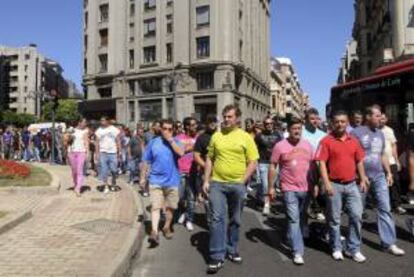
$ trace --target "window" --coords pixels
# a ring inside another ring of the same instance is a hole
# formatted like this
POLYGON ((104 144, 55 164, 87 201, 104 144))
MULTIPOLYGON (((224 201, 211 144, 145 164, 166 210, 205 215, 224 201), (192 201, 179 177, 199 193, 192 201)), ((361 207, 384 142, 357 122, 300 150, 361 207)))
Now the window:
POLYGON ((85 9, 88 5, 88 0, 84 0, 83 3, 84 1, 84 7, 85 9))
POLYGON ((99 31, 100 39, 100 45, 101 47, 105 47, 108 46, 108 29, 102 29, 99 31))
POLYGON ((131 3, 130 6, 130 17, 134 17, 135 15, 135 3, 131 3))
POLYGON ((107 72, 108 68, 108 55, 106 54, 103 54, 99 55, 100 68, 100 72, 107 72))
POLYGON ((210 8, 207 4, 206 6, 201 6, 196 8, 196 19, 197 27, 199 27, 206 26, 210 24, 210 8))
POLYGON ((371 33, 367 33, 366 40, 367 40, 366 44, 367 42, 367 51, 370 51, 372 48, 372 38, 371 33))
POLYGON ((88 46, 88 37, 86 34, 84 37, 84 50, 86 53, 88 46))
POLYGON ((156 8, 156 0, 144 0, 144 8, 147 12, 147 10, 151 10, 156 8))
POLYGON ((135 62, 135 58, 134 51, 132 48, 130 51, 129 49, 129 65, 130 69, 133 69, 135 65, 134 66, 135 62))
POLYGON ((145 122, 149 122, 153 121, 158 120, 163 117, 162 116, 162 101, 160 100, 156 100, 152 101, 141 101, 139 102, 140 120, 145 122))
POLYGON ((167 0, 167 6, 169 6, 173 5, 173 0, 167 0))
POLYGON ((129 101, 129 105, 128 103, 129 107, 128 106, 129 110, 129 120, 130 122, 134 122, 135 120, 135 102, 133 101, 129 101))
POLYGON ((27 94, 28 90, 27 86, 26 85, 24 88, 24 92, 26 92, 27 94))
POLYGON ((274 94, 272 97, 272 108, 276 108, 276 97, 274 94))
POLYGON ((111 87, 108 87, 104 88, 99 88, 98 90, 98 94, 99 94, 101 98, 111 98, 112 96, 112 89, 111 87))
POLYGON ((129 91, 129 95, 131 96, 135 96, 136 92, 135 94, 135 81, 133 80, 134 81, 129 81, 128 83, 129 91))
POLYGON ((156 19, 154 18, 150 18, 152 19, 144 20, 144 36, 147 37, 151 36, 155 36, 156 32, 156 19))
POLYGON ((243 41, 241 40, 239 40, 239 60, 242 61, 243 59, 243 41))
POLYGON ((87 59, 84 59, 84 72, 86 75, 87 71, 87 59))
POLYGON ((25 65, 24 67, 24 71, 27 72, 28 70, 28 65, 25 65))
POLYGON ((84 19, 84 24, 85 30, 88 26, 88 12, 85 12, 84 19))
POLYGON ((167 43, 169 44, 166 44, 166 55, 167 63, 172 63, 173 57, 173 48, 171 43, 167 43))
POLYGON ((162 78, 148 78, 146 79, 141 79, 139 82, 140 90, 141 90, 143 94, 160 93, 162 92, 162 78))
POLYGON ((100 5, 99 9, 100 11, 100 22, 107 22, 109 19, 109 4, 102 4, 104 5, 100 5))
POLYGON ((214 86, 214 72, 210 71, 211 72, 203 72, 197 73, 197 84, 198 90, 205 90, 212 89, 214 86))
POLYGON ((25 60, 29 60, 30 58, 30 54, 25 54, 25 60))
POLYGON ((156 60, 156 48, 155 46, 151 46, 149 47, 144 47, 143 51, 144 53, 144 63, 154 63, 156 60))
POLYGON ((167 26, 167 33, 169 33, 169 34, 173 32, 173 24, 172 15, 170 14, 166 16, 167 26))
POLYGON ((210 37, 199 37, 201 38, 197 38, 197 58, 208 58, 210 55, 210 37))
POLYGON ((28 76, 26 74, 24 77, 25 82, 26 81, 28 80, 28 76))

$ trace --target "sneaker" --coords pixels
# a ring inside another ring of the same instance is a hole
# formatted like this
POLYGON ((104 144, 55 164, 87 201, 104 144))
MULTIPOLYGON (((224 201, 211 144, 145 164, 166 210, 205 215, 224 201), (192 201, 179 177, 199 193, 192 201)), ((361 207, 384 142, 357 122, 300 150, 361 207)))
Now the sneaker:
POLYGON ((183 225, 185 221, 186 217, 184 212, 183 215, 182 213, 178 220, 178 224, 179 224, 183 225))
POLYGON ((303 255, 297 254, 295 254, 293 259, 293 263, 297 265, 304 265, 304 260, 302 256, 303 255))
POLYGON ((337 261, 341 261, 344 260, 344 255, 343 257, 342 251, 334 251, 332 254, 333 259, 337 261))
POLYGON ((393 255, 398 256, 403 256, 405 253, 405 251, 397 246, 397 245, 393 244, 395 245, 392 245, 386 250, 393 255))
POLYGON ((268 216, 270 213, 270 204, 266 203, 263 208, 262 212, 263 216, 268 216))
POLYGON ((249 185, 248 184, 246 188, 248 193, 251 193, 255 190, 249 185))
POLYGON ((414 205, 414 199, 413 198, 409 198, 408 203, 410 205, 414 205))
POLYGON ((396 211, 396 213, 400 214, 398 215, 403 215, 407 213, 407 210, 400 206, 398 207, 397 207, 395 211, 396 211))
POLYGON ((323 213, 317 213, 316 216, 316 220, 321 221, 325 221, 326 218, 325 217, 323 213))
POLYGON ((104 187, 104 191, 103 192, 104 194, 108 194, 110 192, 109 187, 110 186, 106 185, 104 187))
POLYGON ((355 262, 360 263, 364 263, 366 261, 366 257, 360 252, 355 252, 357 253, 352 254, 348 252, 345 252, 345 255, 348 257, 352 258, 355 262))
POLYGON ((149 235, 148 241, 150 245, 151 248, 157 247, 159 244, 159 235, 154 231, 152 231, 150 237, 149 235))
POLYGON ((186 223, 186 227, 187 231, 192 232, 194 230, 194 226, 193 226, 192 222, 188 221, 186 223))
POLYGON ((229 260, 234 263, 241 264, 242 262, 242 257, 237 253, 233 254, 228 254, 227 256, 228 260, 229 260))
POLYGON ((215 274, 223 267, 224 263, 223 261, 217 260, 213 260, 209 262, 207 269, 207 273, 210 274, 215 274))

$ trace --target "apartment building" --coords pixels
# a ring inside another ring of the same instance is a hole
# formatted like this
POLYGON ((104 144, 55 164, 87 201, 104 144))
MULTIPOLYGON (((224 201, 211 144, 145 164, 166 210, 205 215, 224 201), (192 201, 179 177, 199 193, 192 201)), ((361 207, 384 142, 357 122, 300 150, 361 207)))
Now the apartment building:
POLYGON ((56 62, 43 56, 37 49, 36 45, 33 44, 29 46, 17 48, 13 47, 0 46, 0 88, 1 108, 10 110, 15 112, 32 114, 40 116, 41 112, 41 107, 43 100, 41 96, 42 91, 45 95, 53 89, 57 90, 60 97, 66 97, 67 91, 67 86, 65 81, 62 76, 63 68, 56 62))
POLYGON ((84 0, 84 69, 83 84, 87 101, 82 106, 82 111, 88 118, 96 118, 103 115, 113 117, 124 124, 131 125, 139 121, 147 122, 167 117, 179 120, 190 115, 202 120, 209 114, 217 114, 226 104, 235 103, 241 107, 244 117, 261 118, 270 111, 269 68, 269 36, 270 0, 174 0, 84 0))

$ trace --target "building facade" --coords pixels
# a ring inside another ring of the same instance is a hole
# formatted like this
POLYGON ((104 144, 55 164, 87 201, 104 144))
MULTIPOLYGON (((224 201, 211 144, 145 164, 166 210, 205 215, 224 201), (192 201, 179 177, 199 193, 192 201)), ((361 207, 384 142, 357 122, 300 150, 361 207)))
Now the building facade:
POLYGON ((339 71, 337 83, 341 84, 357 79, 360 74, 358 68, 359 70, 359 61, 357 53, 357 41, 353 40, 351 40, 347 43, 345 52, 341 60, 341 65, 339 71))
POLYGON ((363 110, 366 106, 374 104, 380 105, 383 111, 388 115, 390 123, 399 135, 406 135, 409 126, 414 122, 414 41, 414 0, 355 0, 355 21, 353 29, 353 36, 356 43, 356 57, 350 67, 347 63, 348 78, 331 89, 331 101, 327 108, 328 114, 335 110, 340 109, 348 110, 355 109, 363 110))
POLYGON ((414 52, 414 0, 355 0, 355 20, 353 28, 353 36, 357 44, 357 55, 359 59, 359 64, 354 75, 358 78, 370 75, 378 68, 391 62, 400 61, 413 56, 414 52))
POLYGON ((243 117, 262 118, 270 111, 269 69, 269 19, 270 15, 269 0, 224 0, 90 0, 84 2, 84 73, 83 82, 86 100, 81 111, 88 117, 96 118, 102 115, 113 117, 124 124, 131 125, 139 121, 147 122, 167 117, 179 120, 191 115, 202 120, 209 114, 216 114, 226 105, 232 103, 238 104, 243 112, 243 117))
POLYGON ((309 108, 309 96, 303 91, 297 74, 293 66, 292 61, 288 58, 279 57, 277 58, 271 58, 271 71, 270 69, 271 77, 270 85, 271 91, 271 115, 283 119, 291 117, 297 117, 301 118, 304 116, 304 112, 309 108))
POLYGON ((60 97, 66 97, 67 91, 67 86, 65 81, 62 76, 63 71, 60 65, 56 62, 43 56, 38 51, 36 45, 30 45, 30 46, 18 48, 0 46, 0 96, 2 100, 2 108, 10 110, 15 112, 33 114, 39 116, 41 112, 42 97, 40 97, 40 92, 49 92, 53 89, 57 90, 60 97))

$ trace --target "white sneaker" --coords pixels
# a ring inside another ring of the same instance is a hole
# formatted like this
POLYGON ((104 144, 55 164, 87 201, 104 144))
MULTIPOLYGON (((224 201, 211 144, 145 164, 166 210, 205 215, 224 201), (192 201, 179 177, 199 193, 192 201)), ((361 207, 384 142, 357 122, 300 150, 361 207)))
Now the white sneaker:
POLYGON ((360 252, 356 252, 355 254, 352 254, 348 252, 345 252, 345 255, 353 259, 355 262, 360 263, 364 263, 366 261, 366 257, 360 252))
POLYGON ((410 206, 411 205, 414 205, 414 199, 412 198, 410 198, 408 202, 410 206))
POLYGON ((108 194, 110 192, 109 187, 108 185, 105 185, 103 193, 106 194, 108 194))
POLYGON ((186 227, 187 231, 192 232, 194 229, 192 222, 188 221, 186 223, 186 227))
POLYGON ((319 221, 325 221, 326 218, 325 217, 323 213, 317 213, 316 215, 316 219, 319 221))
POLYGON ((262 214, 265 216, 268 216, 270 213, 270 204, 266 203, 263 208, 262 214))
POLYGON ((183 225, 185 221, 186 216, 185 218, 185 213, 184 213, 179 217, 178 221, 178 225, 179 224, 183 225))
POLYGON ((344 260, 344 255, 343 257, 342 251, 334 251, 332 254, 333 259, 337 261, 341 261, 344 260))
POLYGON ((303 257, 299 254, 295 254, 293 259, 293 263, 297 265, 304 265, 304 261, 303 257))
POLYGON ((405 253, 405 251, 397 246, 397 245, 393 244, 395 245, 392 245, 386 250, 390 253, 396 256, 403 256, 405 253))

